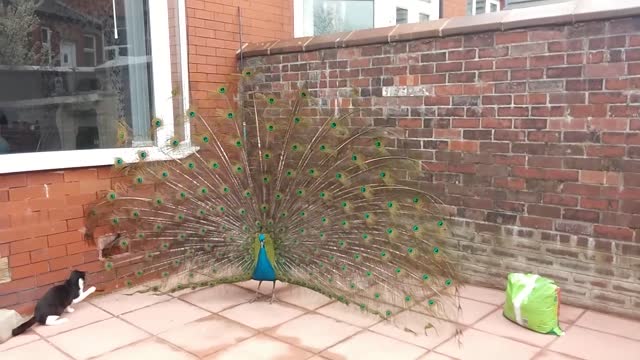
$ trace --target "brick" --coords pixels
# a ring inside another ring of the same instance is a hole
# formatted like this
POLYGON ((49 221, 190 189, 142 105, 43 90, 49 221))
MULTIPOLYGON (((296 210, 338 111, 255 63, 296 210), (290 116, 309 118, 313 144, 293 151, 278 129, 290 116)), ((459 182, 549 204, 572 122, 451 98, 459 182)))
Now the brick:
POLYGON ((559 207, 542 205, 532 204, 527 204, 527 214, 540 217, 555 218, 561 218, 562 209, 559 207))
POLYGON ((553 228, 553 220, 548 218, 543 218, 531 216, 519 216, 518 218, 520 226, 537 229, 552 230, 553 228))
POLYGON ((91 250, 95 250, 95 247, 89 244, 85 241, 81 241, 83 242, 77 242, 66 245, 66 250, 69 255, 75 255, 73 254, 83 253, 91 250))
POLYGON ((67 255, 66 246, 62 245, 61 246, 51 247, 46 247, 34 250, 30 252, 31 262, 39 262, 56 258, 61 257, 67 255))
POLYGON ((497 141, 512 141, 510 142, 524 141, 526 138, 526 132, 522 130, 509 130, 496 129, 494 132, 493 139, 497 141))
POLYGON ((607 104, 587 105, 574 104, 569 107, 569 114, 573 117, 607 117, 607 104))
POLYGON ((28 252, 23 252, 25 253, 21 253, 14 255, 9 256, 9 267, 12 268, 29 264, 31 262, 30 257, 28 252))
POLYGON ((23 187, 27 186, 27 178, 26 173, 20 173, 16 174, 4 174, 0 175, 0 189, 7 189, 19 187, 23 187))
POLYGON ((548 193, 543 195, 543 203, 553 205, 572 207, 578 207, 578 199, 577 197, 559 194, 550 194, 548 193))
POLYGON ((580 223, 565 221, 557 221, 555 224, 555 231, 565 232, 571 234, 591 235, 592 231, 592 227, 591 224, 580 223))
POLYGON ((45 171, 41 172, 31 172, 27 174, 27 185, 30 186, 47 184, 58 183, 63 182, 63 172, 59 171, 45 171))
POLYGON ((49 264, 46 262, 40 262, 38 263, 33 263, 28 265, 17 267, 11 268, 11 275, 12 279, 20 279, 32 276, 39 274, 49 272, 49 264))
POLYGON ((49 235, 47 238, 48 244, 50 246, 56 246, 73 243, 74 242, 82 241, 82 234, 78 231, 69 231, 71 232, 66 232, 53 235, 49 235))
POLYGON ((511 80, 521 80, 536 79, 540 79, 544 78, 544 70, 542 69, 514 69, 512 70, 511 71, 511 80))
POLYGON ((596 211, 589 210, 575 209, 563 209, 562 219, 579 221, 597 223, 600 219, 600 213, 596 211))
POLYGON ((449 144, 449 148, 451 151, 472 152, 478 152, 479 150, 479 143, 476 141, 451 141, 449 144))
POLYGON ((13 188, 9 190, 9 195, 10 201, 17 201, 29 199, 45 197, 45 187, 41 185, 31 186, 25 187, 13 188))
POLYGON ((495 179, 494 177, 494 186, 499 187, 505 188, 513 190, 524 190, 526 187, 526 183, 524 179, 518 178, 510 178, 506 177, 500 178, 496 177, 495 179))
POLYGON ((47 246, 46 239, 45 237, 41 237, 37 238, 29 239, 25 240, 17 241, 10 243, 10 250, 11 254, 18 254, 32 251, 38 249, 43 248, 47 246))
POLYGON ((36 276, 36 280, 37 286, 45 286, 53 284, 64 281, 69 277, 70 271, 67 269, 61 269, 63 270, 51 271, 45 274, 40 274, 36 276))
POLYGON ((611 146, 587 145, 586 148, 586 155, 590 157, 604 157, 617 158, 625 156, 625 146, 611 146))
POLYGON ((508 57, 510 58, 498 59, 495 62, 495 69, 507 69, 522 68, 526 68, 527 64, 527 57, 508 57))
POLYGON ((80 264, 84 263, 84 257, 82 253, 77 254, 56 258, 49 261, 49 265, 51 270, 57 270, 66 268, 69 269, 80 264))
POLYGON ((617 211, 619 207, 619 201, 615 200, 603 199, 583 198, 580 199, 580 207, 585 209, 589 209, 611 211, 617 211))
POLYGON ((590 92, 589 95, 588 102, 591 104, 607 104, 622 103, 626 103, 628 98, 627 94, 619 92, 590 92))
POLYGON ((547 78, 551 79, 556 78, 578 78, 582 77, 582 66, 566 66, 562 67, 551 67, 547 68, 546 73, 547 78))
POLYGON ((499 32, 495 34, 495 44, 499 45, 528 42, 529 35, 527 31, 512 31, 510 32, 499 32))
POLYGON ((593 228, 593 232, 595 236, 605 237, 604 238, 617 240, 624 241, 633 241, 634 231, 629 228, 623 227, 617 227, 595 224, 593 228))

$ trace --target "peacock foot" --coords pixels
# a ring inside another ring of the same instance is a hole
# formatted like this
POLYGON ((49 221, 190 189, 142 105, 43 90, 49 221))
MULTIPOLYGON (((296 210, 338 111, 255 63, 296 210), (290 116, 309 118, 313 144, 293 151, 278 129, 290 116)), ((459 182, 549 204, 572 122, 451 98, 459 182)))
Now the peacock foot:
POLYGON ((275 295, 276 294, 272 294, 271 299, 270 297, 269 303, 272 304, 275 302, 276 303, 280 302, 279 301, 275 295))

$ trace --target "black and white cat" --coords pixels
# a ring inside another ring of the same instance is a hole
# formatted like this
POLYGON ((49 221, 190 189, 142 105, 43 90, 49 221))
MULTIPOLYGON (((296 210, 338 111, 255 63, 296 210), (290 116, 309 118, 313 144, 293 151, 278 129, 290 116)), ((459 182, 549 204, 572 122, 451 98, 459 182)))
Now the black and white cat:
POLYGON ((20 335, 36 323, 50 326, 64 324, 69 319, 60 317, 65 311, 71 313, 75 310, 70 306, 80 302, 97 290, 94 286, 84 291, 85 272, 78 271, 74 270, 64 284, 55 286, 48 290, 42 298, 37 302, 34 314, 29 320, 16 328, 12 332, 13 336, 20 335))

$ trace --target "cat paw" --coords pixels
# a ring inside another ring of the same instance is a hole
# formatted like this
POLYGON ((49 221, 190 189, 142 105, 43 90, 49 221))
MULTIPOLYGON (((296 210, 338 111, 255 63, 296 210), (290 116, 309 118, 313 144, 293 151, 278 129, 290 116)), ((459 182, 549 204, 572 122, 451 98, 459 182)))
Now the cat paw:
POLYGON ((84 292, 90 294, 96 291, 96 287, 94 286, 93 286, 89 288, 84 292))
POLYGON ((72 313, 76 310, 70 307, 67 307, 66 310, 66 312, 71 313, 72 313))

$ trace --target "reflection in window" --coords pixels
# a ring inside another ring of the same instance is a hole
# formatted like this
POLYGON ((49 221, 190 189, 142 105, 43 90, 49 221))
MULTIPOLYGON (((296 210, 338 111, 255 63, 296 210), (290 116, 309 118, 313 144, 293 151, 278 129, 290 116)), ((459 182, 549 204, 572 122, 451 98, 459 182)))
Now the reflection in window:
POLYGON ((420 13, 419 16, 419 22, 424 23, 422 22, 427 22, 431 19, 430 18, 428 14, 420 13))
POLYGON ((10 153, 105 148, 115 147, 118 120, 126 122, 133 129, 133 139, 127 146, 144 146, 154 144, 149 126, 153 113, 154 94, 153 94, 151 49, 149 25, 149 0, 2 0, 0 4, 0 21, 4 26, 0 27, 0 84, 13 84, 0 87, 0 153, 10 153))
POLYGON ((304 5, 305 33, 316 35, 355 30, 373 28, 374 24, 374 4, 373 0, 352 0, 348 1, 336 0, 304 0, 304 5))
POLYGON ((396 8, 396 24, 407 24, 408 22, 408 11, 409 10, 397 7, 396 8))

